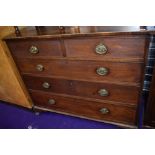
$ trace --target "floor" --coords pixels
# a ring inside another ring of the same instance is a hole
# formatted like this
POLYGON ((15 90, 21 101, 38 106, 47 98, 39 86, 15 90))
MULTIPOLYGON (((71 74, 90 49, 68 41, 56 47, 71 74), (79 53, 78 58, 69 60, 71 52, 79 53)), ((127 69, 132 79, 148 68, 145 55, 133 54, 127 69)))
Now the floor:
POLYGON ((46 112, 36 113, 30 110, 16 106, 0 101, 0 129, 119 129, 120 127, 111 124, 94 121, 89 120, 60 114, 55 113, 51 112, 46 112))

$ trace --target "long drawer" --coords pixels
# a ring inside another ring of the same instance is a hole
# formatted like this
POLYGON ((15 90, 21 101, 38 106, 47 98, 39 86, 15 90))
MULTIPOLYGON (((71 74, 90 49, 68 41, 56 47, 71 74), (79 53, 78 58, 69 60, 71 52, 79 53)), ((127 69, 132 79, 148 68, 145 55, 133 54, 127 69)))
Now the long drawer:
POLYGON ((13 55, 14 56, 18 58, 22 58, 31 57, 31 58, 43 56, 47 57, 50 56, 54 56, 61 57, 63 55, 62 52, 61 45, 59 40, 45 39, 38 39, 40 40, 35 39, 31 40, 27 40, 23 39, 25 40, 13 40, 7 41, 7 44, 9 48, 13 55))
POLYGON ((59 38, 55 39, 46 38, 30 39, 12 40, 8 40, 7 43, 8 47, 15 57, 22 58, 36 58, 41 56, 42 57, 52 57, 54 56, 61 57, 63 56, 63 52, 66 52, 66 56, 69 57, 92 59, 91 58, 106 60, 109 59, 139 59, 144 60, 144 56, 146 45, 146 40, 145 36, 119 36, 115 37, 111 36, 106 36, 108 37, 96 37, 90 38, 92 37, 78 38, 64 39, 63 38, 64 42, 61 42, 59 38))
POLYGON ((91 82, 79 81, 73 80, 59 79, 44 77, 30 76, 24 75, 23 78, 28 89, 39 90, 43 91, 56 93, 60 94, 64 94, 76 96, 84 97, 88 98, 104 100, 120 102, 125 102, 122 104, 137 104, 138 102, 139 93, 140 89, 139 87, 131 86, 124 86, 120 85, 103 83, 91 82))
POLYGON ((49 109, 57 111, 62 112, 73 114, 80 116, 84 116, 87 117, 101 120, 105 120, 123 123, 132 124, 132 125, 135 124, 135 119, 136 111, 134 107, 130 107, 114 105, 105 103, 101 103, 90 101, 82 100, 80 99, 70 98, 52 94, 39 91, 30 91, 33 101, 35 105, 40 107, 49 109))
POLYGON ((34 74, 42 76, 54 76, 65 77, 71 79, 80 79, 96 81, 102 81, 100 82, 108 81, 112 83, 119 82, 136 83, 140 83, 143 72, 143 63, 121 63, 117 62, 117 63, 112 62, 96 61, 90 61, 74 60, 76 61, 68 60, 47 59, 46 60, 42 59, 32 60, 34 59, 17 59, 17 64, 19 68, 22 73, 27 73, 34 74), (40 65, 42 69, 40 71, 40 65))
POLYGON ((102 120, 112 121, 121 123, 125 123, 133 125, 135 124, 136 111, 135 107, 131 107, 115 105, 111 104, 95 102, 72 98, 60 96, 58 95, 54 95, 50 93, 46 93, 41 91, 37 91, 31 90, 30 93, 31 95, 35 106, 38 106, 42 108, 50 109, 56 111, 63 112, 80 116, 83 116, 95 119, 102 120))
POLYGON ((136 36, 132 37, 120 36, 114 37, 110 36, 112 37, 107 37, 87 38, 76 38, 66 39, 64 40, 66 51, 68 57, 85 57, 83 58, 95 57, 96 59, 101 58, 105 59, 105 60, 109 58, 111 59, 122 58, 129 58, 127 59, 134 58, 144 58, 145 47, 145 37, 143 36, 136 36))

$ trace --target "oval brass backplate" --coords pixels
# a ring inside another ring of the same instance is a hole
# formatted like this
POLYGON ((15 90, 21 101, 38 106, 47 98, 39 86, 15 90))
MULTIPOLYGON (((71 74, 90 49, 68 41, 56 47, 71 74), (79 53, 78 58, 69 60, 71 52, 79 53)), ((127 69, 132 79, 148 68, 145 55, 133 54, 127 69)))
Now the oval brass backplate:
POLYGON ((97 68, 96 72, 98 73, 96 74, 103 76, 108 74, 108 69, 104 67, 99 67, 100 68, 97 68))
POLYGON ((108 108, 103 108, 99 110, 101 111, 100 112, 103 114, 108 114, 110 112, 108 108))
POLYGON ((40 64, 39 63, 36 67, 37 71, 41 71, 40 72, 44 70, 44 66, 40 64))
POLYGON ((107 53, 107 49, 105 45, 102 43, 100 43, 100 44, 96 46, 95 50, 97 54, 103 55, 107 53))
POLYGON ((56 101, 53 99, 49 99, 48 102, 50 105, 56 104, 56 101))
POLYGON ((39 51, 37 47, 33 45, 29 48, 29 50, 31 54, 35 54, 39 53, 39 51))
POLYGON ((47 88, 46 89, 50 88, 50 84, 47 82, 45 82, 42 84, 43 88, 47 88))
POLYGON ((109 94, 109 92, 105 89, 100 89, 98 92, 99 95, 102 96, 108 96, 109 94))

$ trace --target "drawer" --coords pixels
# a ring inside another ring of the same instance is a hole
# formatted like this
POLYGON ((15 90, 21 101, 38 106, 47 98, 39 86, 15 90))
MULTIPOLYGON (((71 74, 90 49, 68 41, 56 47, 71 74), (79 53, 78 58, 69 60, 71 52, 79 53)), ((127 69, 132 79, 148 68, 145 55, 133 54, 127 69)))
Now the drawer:
POLYGON ((60 112, 64 112, 69 114, 73 114, 79 116, 84 116, 90 118, 101 120, 104 120, 116 122, 131 124, 135 124, 135 119, 136 111, 135 107, 131 107, 115 105, 105 103, 101 103, 72 98, 65 97, 51 94, 52 93, 46 93, 39 91, 30 91, 30 93, 31 95, 35 106, 37 106, 60 112))
POLYGON ((118 37, 114 36, 116 37, 107 37, 87 38, 80 38, 65 39, 64 41, 66 49, 67 56, 70 57, 82 57, 89 58, 94 57, 98 59, 105 59, 105 60, 109 58, 111 59, 124 58, 130 59, 131 58, 144 58, 144 53, 146 45, 145 41, 145 37, 118 37))
POLYGON ((118 82, 139 83, 141 82, 142 73, 143 69, 143 63, 116 63, 112 62, 96 61, 84 61, 80 60, 75 61, 69 60, 47 60, 39 59, 35 60, 31 59, 21 59, 17 61, 17 64, 19 68, 22 73, 29 73, 37 75, 46 76, 56 76, 63 77, 71 79, 78 79, 98 81, 108 81, 112 83, 118 82), (38 65, 42 65, 43 69, 44 70, 38 71, 38 65))
POLYGON ((126 104, 137 104, 138 102, 139 93, 140 89, 139 87, 129 86, 125 86, 113 84, 102 83, 92 82, 78 81, 74 80, 58 79, 53 78, 41 77, 30 76, 24 75, 26 76, 23 76, 25 83, 28 88, 28 89, 39 90, 43 91, 56 93, 60 94, 64 94, 83 97, 94 99, 100 99, 101 101, 104 100, 112 101, 123 102, 126 104))
POLYGON ((62 56, 61 48, 61 44, 60 44, 59 40, 44 39, 40 39, 38 40, 13 40, 7 41, 7 44, 9 48, 13 55, 14 56, 18 58, 24 58, 29 57, 33 58, 43 56, 47 56, 45 57, 52 56, 62 56))

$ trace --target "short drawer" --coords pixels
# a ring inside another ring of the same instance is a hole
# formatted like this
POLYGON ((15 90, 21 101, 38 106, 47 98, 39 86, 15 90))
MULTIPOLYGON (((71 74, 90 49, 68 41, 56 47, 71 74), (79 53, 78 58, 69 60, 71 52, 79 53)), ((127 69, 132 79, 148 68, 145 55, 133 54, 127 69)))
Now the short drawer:
POLYGON ((68 114, 73 114, 79 116, 84 116, 90 118, 101 120, 105 120, 110 121, 123 123, 130 124, 135 124, 136 108, 134 107, 129 107, 116 105, 104 103, 100 103, 96 102, 83 100, 79 99, 65 97, 51 94, 52 93, 46 93, 39 91, 30 91, 30 93, 31 95, 35 106, 37 106, 60 112, 64 112, 68 114))
POLYGON ((83 57, 88 59, 88 58, 105 59, 111 59, 124 58, 128 59, 133 58, 143 59, 144 57, 144 53, 146 45, 145 37, 140 36, 136 37, 127 37, 120 36, 111 37, 113 36, 109 37, 105 37, 89 38, 79 38, 65 39, 64 41, 66 49, 67 56, 70 57, 79 57, 83 58, 83 57))
POLYGON ((52 56, 62 56, 61 47, 59 40, 42 39, 38 40, 13 40, 7 41, 7 44, 9 48, 13 55, 14 56, 18 58, 24 58, 29 57, 33 58, 43 56, 47 57, 52 56))
POLYGON ((44 76, 56 76, 63 77, 71 79, 79 79, 95 81, 100 81, 105 82, 103 81, 108 81, 112 83, 117 82, 121 82, 140 83, 141 81, 142 74, 143 68, 143 63, 116 63, 112 62, 96 61, 84 61, 60 60, 52 60, 54 59, 49 60, 37 59, 38 60, 28 59, 21 59, 17 61, 17 64, 19 68, 22 73, 27 73, 44 76), (39 69, 42 68, 41 70, 39 69))
POLYGON ((27 89, 39 90, 43 91, 56 93, 60 94, 64 94, 83 97, 94 99, 98 99, 102 101, 102 100, 113 101, 122 102, 122 104, 137 104, 138 102, 140 88, 139 87, 131 86, 125 86, 107 83, 88 82, 82 81, 72 80, 60 79, 43 77, 29 76, 25 75, 23 76, 26 86, 29 88, 27 89))

